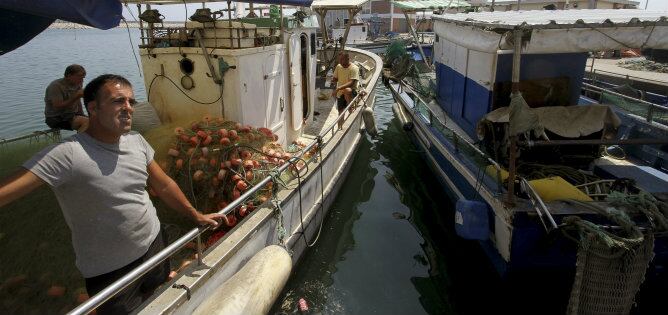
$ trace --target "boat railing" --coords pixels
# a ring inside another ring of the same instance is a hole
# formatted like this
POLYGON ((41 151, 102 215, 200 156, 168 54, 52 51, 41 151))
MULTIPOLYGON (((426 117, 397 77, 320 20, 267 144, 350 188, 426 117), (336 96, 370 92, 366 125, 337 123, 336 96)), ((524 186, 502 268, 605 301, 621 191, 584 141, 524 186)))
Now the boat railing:
POLYGON ((32 133, 11 138, 0 138, 0 147, 8 144, 23 140, 28 140, 30 143, 44 139, 52 141, 59 141, 61 137, 60 129, 47 129, 49 130, 36 131, 32 133))
POLYGON ((527 180, 523 177, 519 177, 520 185, 522 189, 527 195, 544 227, 547 231, 551 231, 558 228, 556 223, 547 206, 538 193, 534 189, 527 180))
MULTIPOLYGON (((486 168, 490 165, 494 168, 495 176, 491 176, 487 175, 495 181, 497 193, 503 193, 502 173, 506 171, 493 159, 487 154, 481 150, 475 145, 469 141, 457 131, 450 127, 437 115, 433 111, 427 104, 428 104, 424 99, 402 80, 400 84, 400 89, 408 89, 413 100, 413 109, 415 113, 421 116, 427 124, 434 128, 444 137, 451 140, 456 152, 463 151, 468 155, 474 159, 478 172, 487 172, 482 168, 486 168)), ((477 181, 484 182, 478 175, 477 181)))
POLYGON ((621 78, 625 78, 626 80, 631 81, 632 79, 636 79, 639 81, 643 81, 661 84, 664 85, 668 85, 667 81, 645 78, 634 76, 628 74, 605 70, 597 69, 592 69, 594 70, 590 70, 590 74, 589 77, 595 80, 596 78, 596 74, 599 73, 604 73, 613 75, 621 78))
MULTIPOLYGON (((202 259, 204 250, 202 240, 202 234, 211 228, 208 226, 194 228, 149 259, 71 311, 67 314, 87 314, 117 294, 126 287, 179 251, 192 241, 196 241, 197 261, 198 266, 203 265, 202 259)), ((375 88, 373 85, 367 93, 361 93, 355 97, 344 111, 328 127, 323 129, 319 135, 291 158, 275 170, 279 174, 283 172, 298 161, 303 160, 306 164, 315 163, 322 158, 322 151, 334 138, 339 131, 345 131, 338 129, 338 120, 347 121, 353 114, 347 109, 355 109, 365 104, 375 88), (307 159, 303 158, 304 153, 317 149, 319 155, 314 154, 307 159)), ((226 215, 231 213, 262 189, 267 187, 268 183, 273 182, 272 176, 267 176, 258 183, 217 213, 226 215)))
MULTIPOLYGON (((625 95, 617 92, 594 85, 587 83, 582 83, 584 91, 600 94, 606 93, 640 105, 645 106, 644 113, 644 119, 649 122, 656 121, 657 111, 662 118, 659 122, 666 124, 665 123, 665 119, 668 118, 668 107, 666 106, 654 103, 644 100, 625 95)), ((638 113, 617 104, 614 104, 628 111, 632 112, 637 115, 638 113)))

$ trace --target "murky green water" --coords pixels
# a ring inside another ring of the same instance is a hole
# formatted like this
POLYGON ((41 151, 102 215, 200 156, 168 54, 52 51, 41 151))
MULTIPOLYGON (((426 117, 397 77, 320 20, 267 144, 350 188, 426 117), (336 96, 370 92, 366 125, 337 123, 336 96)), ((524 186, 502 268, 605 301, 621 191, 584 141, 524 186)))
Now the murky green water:
POLYGON ((393 101, 387 89, 381 85, 377 87, 375 115, 380 133, 379 138, 364 137, 356 156, 351 170, 330 212, 317 245, 307 251, 271 313, 298 313, 297 305, 299 298, 305 298, 313 313, 332 314, 474 314, 490 308, 480 303, 478 297, 485 296, 489 301, 495 284, 495 275, 485 261, 475 243, 459 240, 454 235, 452 223, 453 205, 394 117, 391 108, 393 101))

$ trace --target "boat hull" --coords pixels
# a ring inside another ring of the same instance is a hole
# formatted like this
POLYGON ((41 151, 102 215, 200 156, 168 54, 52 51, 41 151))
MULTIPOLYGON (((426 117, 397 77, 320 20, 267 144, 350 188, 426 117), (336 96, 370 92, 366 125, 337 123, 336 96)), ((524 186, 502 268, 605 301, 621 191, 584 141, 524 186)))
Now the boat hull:
MULTIPOLYGON (((480 183, 476 180, 479 171, 471 158, 457 149, 457 145, 445 137, 433 126, 428 123, 428 119, 413 109, 412 101, 398 84, 390 83, 390 89, 413 127, 409 130, 404 129, 414 144, 420 148, 420 153, 437 176, 445 191, 453 200, 478 200, 487 206, 490 230, 488 239, 478 241, 481 247, 500 276, 507 278, 533 271, 550 271, 570 275, 567 279, 572 279, 575 269, 577 244, 557 230, 553 233, 547 233, 532 207, 519 207, 512 209, 507 208, 502 201, 504 191, 497 188, 495 184, 487 182, 480 183)), ((664 267, 668 262, 668 243, 664 237, 657 237, 654 250, 656 257, 647 272, 647 277, 657 277, 664 272, 664 267)), ((552 214, 557 224, 568 214, 552 214)))
MULTIPOLYGON (((362 136, 361 132, 363 125, 362 113, 363 107, 358 105, 345 122, 342 130, 330 134, 332 138, 325 138, 322 146, 321 155, 317 154, 316 162, 310 163, 308 173, 301 175, 300 179, 291 181, 289 185, 293 189, 282 189, 275 195, 280 207, 280 212, 269 202, 254 211, 203 255, 202 264, 193 263, 191 267, 166 285, 140 308, 139 314, 191 314, 208 296, 208 292, 212 292, 237 272, 253 256, 267 246, 277 244, 285 246, 292 256, 292 264, 296 265, 306 249, 315 242, 328 210, 331 206, 349 171, 362 136), (183 286, 187 287, 191 294, 186 291, 183 286)), ((362 99, 368 106, 373 107, 375 83, 380 75, 381 60, 378 56, 353 49, 355 53, 364 54, 378 66, 369 78, 367 93, 362 99)))

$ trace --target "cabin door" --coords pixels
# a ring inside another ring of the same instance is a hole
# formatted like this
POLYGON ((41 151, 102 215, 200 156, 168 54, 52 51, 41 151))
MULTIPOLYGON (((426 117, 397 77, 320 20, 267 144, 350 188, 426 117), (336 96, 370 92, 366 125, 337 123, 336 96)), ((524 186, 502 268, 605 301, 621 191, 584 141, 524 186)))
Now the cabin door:
POLYGON ((278 51, 268 55, 264 61, 263 65, 264 79, 264 87, 266 99, 266 104, 267 116, 266 126, 272 130, 275 134, 284 139, 285 133, 285 129, 284 125, 286 101, 284 97, 284 85, 285 83, 283 74, 284 72, 284 51, 278 51))
POLYGON ((303 114, 302 84, 301 53, 301 40, 299 34, 291 34, 289 41, 289 62, 290 94, 290 107, 292 127, 295 131, 300 130, 302 126, 303 114))

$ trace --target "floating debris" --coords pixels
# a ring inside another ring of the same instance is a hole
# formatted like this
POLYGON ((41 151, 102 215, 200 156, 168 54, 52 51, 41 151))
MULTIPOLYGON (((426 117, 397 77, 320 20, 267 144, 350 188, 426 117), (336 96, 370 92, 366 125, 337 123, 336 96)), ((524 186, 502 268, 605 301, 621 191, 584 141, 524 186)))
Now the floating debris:
POLYGON ((394 212, 393 214, 392 212, 392 216, 396 219, 406 219, 406 215, 402 213, 398 212, 394 212))

